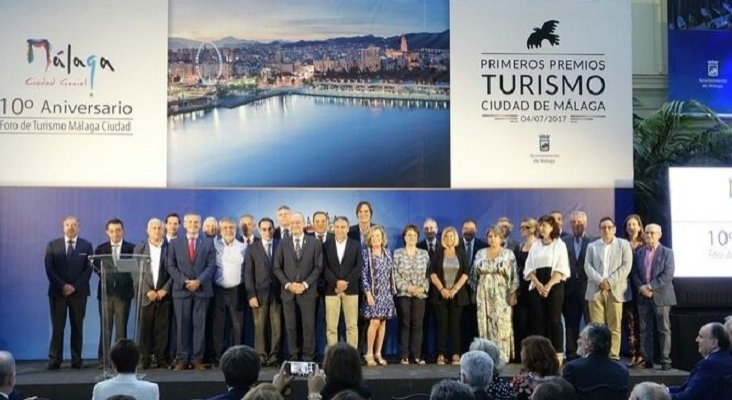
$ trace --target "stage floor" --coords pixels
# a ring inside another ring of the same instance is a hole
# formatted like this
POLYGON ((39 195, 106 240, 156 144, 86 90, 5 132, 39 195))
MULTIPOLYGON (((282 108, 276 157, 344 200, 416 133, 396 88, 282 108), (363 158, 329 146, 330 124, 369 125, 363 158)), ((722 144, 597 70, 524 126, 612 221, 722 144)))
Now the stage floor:
MULTIPOLYGON (((71 369, 66 362, 60 370, 51 371, 45 370, 46 362, 19 362, 17 366, 17 386, 24 396, 35 396, 48 398, 54 400, 74 400, 90 398, 93 386, 99 379, 101 372, 96 366, 96 361, 89 361, 83 370, 71 369)), ((448 365, 409 365, 391 364, 387 366, 371 367, 364 367, 364 376, 367 384, 374 396, 374 400, 389 399, 393 396, 403 396, 415 393, 428 393, 432 385, 442 379, 459 379, 459 367, 448 365)), ((211 368, 204 371, 185 371, 175 372, 170 370, 152 369, 143 371, 145 380, 159 383, 162 399, 201 399, 210 397, 227 389, 219 369, 211 368)), ((678 385, 686 380, 688 372, 679 370, 662 371, 657 369, 630 369, 631 386, 643 381, 652 381, 669 385, 678 385)), ((292 398, 306 398, 306 378, 299 378, 294 381, 292 398)), ((508 364, 500 375, 509 379, 519 371, 520 364, 508 364)), ((260 373, 259 381, 271 381, 277 370, 273 368, 264 368, 260 373)))

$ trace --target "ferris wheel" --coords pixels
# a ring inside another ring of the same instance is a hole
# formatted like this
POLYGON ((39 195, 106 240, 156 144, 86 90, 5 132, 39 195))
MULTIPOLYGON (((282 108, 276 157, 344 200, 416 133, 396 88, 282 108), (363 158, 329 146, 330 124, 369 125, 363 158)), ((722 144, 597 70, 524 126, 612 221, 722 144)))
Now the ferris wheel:
POLYGON ((213 42, 208 41, 200 44, 197 51, 195 59, 195 65, 196 71, 201 83, 207 86, 215 85, 223 72, 223 59, 219 50, 213 42))

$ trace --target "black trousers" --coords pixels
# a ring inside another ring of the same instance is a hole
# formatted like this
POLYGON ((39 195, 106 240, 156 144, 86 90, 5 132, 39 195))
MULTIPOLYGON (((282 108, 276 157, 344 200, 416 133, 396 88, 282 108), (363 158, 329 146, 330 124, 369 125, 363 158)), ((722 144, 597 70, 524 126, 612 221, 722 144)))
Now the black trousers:
POLYGON ((450 346, 453 355, 460 355, 461 351, 461 322, 463 310, 463 306, 455 305, 451 303, 440 302, 434 304, 437 327, 437 351, 438 355, 447 355, 447 342, 449 337, 450 346))
POLYGON ((87 300, 87 295, 76 292, 67 297, 59 295, 53 295, 49 296, 50 311, 52 326, 52 335, 49 350, 49 359, 52 364, 60 364, 63 359, 63 347, 64 331, 66 323, 67 311, 69 316, 71 329, 70 344, 72 361, 72 365, 76 366, 80 366, 82 362, 83 324, 85 315, 87 300))
MULTIPOLYGON (((549 338, 557 353, 563 352, 564 332, 562 324, 562 311, 564 300, 564 281, 554 285, 546 298, 542 297, 536 289, 530 290, 529 295, 530 307, 532 314, 531 321, 531 333, 541 335, 549 338)), ((541 268, 536 271, 537 278, 543 283, 548 282, 551 274, 551 268, 541 268)))
POLYGON ((511 361, 519 362, 521 361, 520 357, 521 349, 521 341, 529 335, 531 331, 530 326, 531 317, 530 313, 529 296, 528 292, 521 292, 518 298, 517 303, 513 308, 512 318, 514 334, 514 348, 515 360, 511 361))
POLYGON ((99 300, 99 311, 101 324, 100 335, 98 350, 98 358, 101 364, 104 361, 102 355, 105 343, 109 352, 113 344, 120 339, 127 339, 127 329, 131 304, 131 299, 124 299, 109 295, 104 305, 99 300), (106 324, 103 320, 103 311, 106 307, 106 324), (112 334, 114 326, 115 338, 113 342, 112 338, 112 334))
POLYGON ((142 307, 141 311, 140 336, 140 359, 143 364, 149 364, 152 355, 154 355, 159 365, 164 365, 169 362, 168 351, 169 331, 170 333, 172 303, 168 297, 166 300, 153 302, 147 306, 142 307))
POLYGON ((414 297, 402 296, 404 297, 398 297, 397 302, 399 312, 400 334, 400 349, 402 358, 408 358, 410 351, 414 358, 422 358, 423 323, 425 311, 426 299, 421 299, 414 297), (410 334, 411 336, 411 344, 410 341, 410 334))
POLYGON ((282 299, 282 305, 288 342, 289 356, 290 360, 300 359, 304 361, 313 361, 315 354, 316 341, 315 336, 315 308, 317 296, 294 295, 294 299, 282 299), (299 355, 301 348, 298 344, 298 334, 297 311, 299 310, 301 318, 302 334, 302 356, 299 355))
POLYGON ((571 292, 567 290, 569 286, 565 281, 565 292, 563 310, 563 314, 565 319, 566 333, 566 355, 569 357, 576 357, 577 345, 577 341, 579 337, 581 321, 584 316, 586 322, 589 322, 589 313, 588 304, 585 297, 587 282, 576 281, 571 284, 572 288, 571 292))
POLYGON ((212 339, 216 357, 219 360, 227 346, 225 345, 227 331, 225 329, 228 316, 231 325, 230 338, 234 345, 242 345, 244 311, 242 305, 243 298, 239 287, 236 287, 228 289, 214 285, 214 312, 212 332, 212 339))

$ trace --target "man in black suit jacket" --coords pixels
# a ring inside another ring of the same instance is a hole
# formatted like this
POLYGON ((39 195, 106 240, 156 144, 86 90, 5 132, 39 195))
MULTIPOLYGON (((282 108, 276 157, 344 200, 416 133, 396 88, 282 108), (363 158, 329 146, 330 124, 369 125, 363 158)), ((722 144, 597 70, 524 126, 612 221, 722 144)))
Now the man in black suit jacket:
POLYGON ((236 239, 241 242, 250 245, 254 242, 261 239, 255 235, 255 221, 254 217, 250 214, 244 214, 239 218, 239 223, 240 233, 237 234, 236 239))
POLYGON ((581 357, 568 363, 563 370, 563 377, 574 386, 580 400, 626 400, 629 389, 629 374, 626 366, 609 358, 609 354, 611 346, 611 334, 609 328, 605 325, 597 323, 590 323, 582 330, 578 343, 578 352, 581 357))
POLYGON ((358 307, 359 280, 363 264, 363 260, 360 243, 347 236, 349 227, 347 218, 340 216, 335 218, 334 224, 335 236, 327 241, 324 246, 324 255, 323 259, 324 269, 327 342, 329 346, 338 342, 338 327, 342 309, 345 320, 347 342, 356 349, 358 345, 358 330, 357 326, 359 309, 358 307))
MULTIPOLYGON (((274 233, 273 238, 279 240, 292 235, 292 230, 291 223, 292 213, 290 207, 286 205, 281 205, 277 210, 276 214, 279 226, 275 229, 274 233)), ((302 231, 304 234, 304 224, 302 231)))
POLYGON ((47 246, 44 258, 46 273, 49 280, 48 294, 50 303, 52 326, 52 335, 49 350, 49 369, 58 369, 62 361, 63 339, 67 310, 70 318, 71 333, 70 342, 71 342, 72 368, 82 368, 83 321, 85 314, 87 298, 90 294, 89 281, 93 269, 89 259, 93 252, 92 244, 78 236, 80 224, 75 216, 69 216, 64 219, 63 224, 64 237, 53 240, 47 246))
POLYGON ((149 256, 151 258, 144 263, 142 282, 141 323, 139 328, 140 334, 140 356, 142 367, 146 369, 150 367, 152 362, 151 356, 154 356, 159 368, 167 368, 169 360, 167 351, 171 318, 171 289, 172 279, 166 269, 168 242, 164 240, 164 229, 162 221, 156 218, 151 218, 148 223, 147 228, 148 239, 135 246, 134 253, 149 256))
POLYGON ((573 211, 570 216, 570 223, 572 234, 561 237, 567 248, 571 276, 565 281, 565 295, 563 307, 563 312, 566 328, 565 332, 566 338, 566 357, 571 360, 577 357, 577 341, 582 317, 584 316, 586 322, 590 322, 588 304, 585 298, 587 287, 587 275, 584 268, 588 244, 595 240, 586 233, 588 219, 586 213, 582 211, 573 211))
POLYGON ((431 218, 426 218, 423 224, 423 230, 425 237, 425 239, 421 241, 416 246, 421 249, 427 250, 430 257, 431 258, 439 245, 439 241, 437 236, 438 228, 437 222, 431 218))
POLYGON ((273 265, 273 256, 277 251, 279 240, 272 238, 275 223, 270 218, 264 217, 258 223, 261 239, 251 244, 248 249, 245 261, 244 281, 249 306, 252 310, 254 323, 255 348, 259 356, 262 365, 276 365, 280 362, 282 306, 279 280, 274 276, 273 265), (270 332, 270 345, 268 350, 266 337, 267 327, 270 332))
POLYGON ((205 336, 206 314, 209 302, 213 295, 213 287, 212 280, 216 267, 216 251, 212 240, 200 232, 201 224, 201 216, 194 213, 187 213, 184 217, 184 226, 187 233, 174 239, 169 243, 166 269, 173 279, 172 292, 176 325, 176 345, 178 353, 175 370, 184 370, 190 361, 195 370, 206 370, 202 363, 205 350, 205 336))
MULTIPOLYGON (((480 250, 487 247, 487 243, 476 236, 477 232, 477 225, 475 220, 471 219, 466 219, 462 225, 462 232, 459 244, 460 253, 465 257, 466 272, 470 278, 472 273, 475 254, 480 250)), ((470 286, 466 284, 469 301, 462 314, 463 338, 472 338, 478 336, 477 318, 475 317, 477 313, 476 298, 476 294, 470 286)), ((466 351, 470 340, 464 340, 462 351, 466 351)))
POLYGON ((317 291, 317 281, 322 271, 322 245, 312 238, 302 234, 304 225, 304 216, 300 213, 293 213, 291 221, 292 236, 282 239, 274 257, 274 273, 282 285, 282 301, 291 360, 299 358, 305 361, 312 361, 315 354, 315 304, 318 296, 317 291), (303 344, 301 358, 298 342, 296 307, 300 312, 302 319, 302 332, 303 344))
POLYGON ((107 221, 105 225, 105 232, 109 240, 99 245, 95 250, 95 256, 102 256, 101 258, 97 257, 94 264, 95 270, 100 276, 100 281, 98 287, 97 299, 99 303, 99 309, 101 325, 98 355, 100 366, 109 361, 102 358, 104 346, 110 351, 112 341, 111 337, 113 326, 116 334, 115 342, 121 339, 127 338, 127 326, 129 317, 131 301, 134 296, 133 280, 130 273, 122 272, 117 272, 116 265, 117 260, 134 252, 134 244, 123 240, 124 226, 122 221, 116 217, 107 221), (102 269, 104 269, 105 287, 102 287, 102 269), (102 300, 102 291, 106 289, 106 297, 103 304, 102 300), (102 318, 106 312, 106 321, 102 318))

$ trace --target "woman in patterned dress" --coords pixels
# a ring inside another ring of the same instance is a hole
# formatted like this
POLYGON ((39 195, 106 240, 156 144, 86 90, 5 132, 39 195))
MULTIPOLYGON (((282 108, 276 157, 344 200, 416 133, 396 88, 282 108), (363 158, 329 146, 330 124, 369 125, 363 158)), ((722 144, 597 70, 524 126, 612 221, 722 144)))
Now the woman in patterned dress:
POLYGON ((387 237, 382 226, 373 226, 366 234, 366 247, 362 252, 364 263, 361 276, 361 285, 366 297, 366 303, 362 305, 361 313, 362 317, 369 320, 369 325, 367 331, 367 349, 364 357, 368 366, 381 365, 387 365, 386 361, 381 354, 386 328, 386 320, 396 317, 396 310, 393 297, 394 287, 392 273, 392 256, 387 247, 387 237))
POLYGON ((394 255, 394 279, 396 288, 397 304, 399 309, 401 364, 408 365, 410 349, 416 364, 425 364, 421 354, 423 334, 423 322, 429 283, 427 276, 430 260, 427 250, 421 249, 416 247, 419 236, 419 227, 409 224, 403 230, 403 237, 406 247, 395 250, 394 255))
POLYGON ((476 254, 471 281, 471 285, 476 293, 478 326, 479 336, 493 341, 500 346, 502 351, 501 358, 504 363, 508 362, 514 352, 512 320, 512 306, 516 304, 519 284, 515 257, 513 251, 502 247, 502 235, 496 226, 491 226, 486 231, 487 248, 479 250, 476 254))
MULTIPOLYGON (((640 347, 640 343, 639 320, 637 308, 637 300, 636 298, 638 294, 636 290, 631 290, 633 295, 630 301, 623 303, 623 322, 626 328, 628 336, 628 344, 631 357, 631 361, 628 366, 637 368, 643 366, 646 360, 643 357, 640 347)), ((641 218, 638 214, 631 214, 626 217, 623 225, 625 234, 625 238, 629 241, 635 258, 636 251, 643 245, 643 237, 644 227, 641 218)), ((632 287, 632 282, 629 282, 629 287, 632 287)), ((628 279, 631 279, 629 275, 628 279)))

